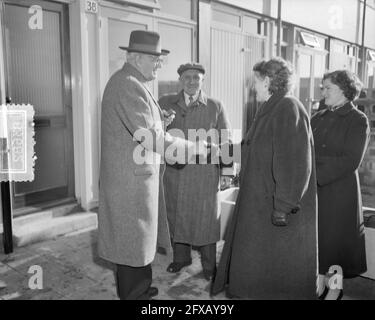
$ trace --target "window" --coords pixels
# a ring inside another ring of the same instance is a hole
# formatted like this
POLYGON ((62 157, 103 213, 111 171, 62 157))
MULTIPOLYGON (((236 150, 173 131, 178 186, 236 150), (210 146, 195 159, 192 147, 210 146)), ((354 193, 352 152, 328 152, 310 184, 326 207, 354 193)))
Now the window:
POLYGON ((158 74, 158 93, 159 97, 166 94, 172 93, 176 93, 180 90, 179 84, 177 70, 181 64, 193 61, 195 57, 193 53, 193 39, 194 29, 190 26, 182 26, 160 21, 158 26, 158 30, 163 40, 163 47, 164 47, 172 52, 165 58, 165 61, 161 70, 158 74), (175 40, 179 38, 179 42, 175 40))
POLYGON ((260 34, 261 30, 260 31, 261 27, 258 23, 258 19, 252 17, 246 16, 244 16, 243 19, 243 31, 246 32, 253 34, 260 34))
POLYGON ((182 17, 189 20, 192 19, 192 1, 190 0, 159 0, 161 8, 160 12, 168 14, 182 17))
POLYGON ((316 48, 321 48, 321 46, 318 39, 315 35, 305 32, 302 32, 301 30, 300 34, 302 41, 303 44, 309 46, 316 48))
POLYGON ((153 8, 160 9, 159 0, 112 0, 113 2, 117 2, 127 4, 135 5, 153 9, 153 8))
MULTIPOLYGON (((241 18, 239 15, 225 12, 217 10, 212 10, 212 20, 217 22, 226 24, 240 28, 240 22, 241 18)), ((257 30, 257 28, 254 29, 257 30)))

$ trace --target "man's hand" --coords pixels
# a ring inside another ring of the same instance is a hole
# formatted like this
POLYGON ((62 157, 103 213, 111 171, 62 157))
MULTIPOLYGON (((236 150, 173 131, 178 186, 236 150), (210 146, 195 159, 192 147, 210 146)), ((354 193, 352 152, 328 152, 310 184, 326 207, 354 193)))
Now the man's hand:
POLYGON ((173 109, 169 109, 168 111, 163 109, 162 111, 164 116, 164 119, 166 127, 168 127, 173 121, 175 117, 176 113, 173 109))
POLYGON ((220 179, 220 189, 223 190, 229 188, 231 184, 232 178, 233 177, 227 176, 221 176, 220 179))

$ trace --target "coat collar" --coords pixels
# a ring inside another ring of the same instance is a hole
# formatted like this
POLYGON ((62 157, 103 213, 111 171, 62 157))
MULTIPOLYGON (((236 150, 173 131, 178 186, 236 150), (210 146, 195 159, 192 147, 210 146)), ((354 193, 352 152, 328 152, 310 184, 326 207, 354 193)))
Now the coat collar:
POLYGON ((351 110, 355 108, 353 102, 349 101, 341 107, 333 111, 331 111, 327 109, 324 110, 321 115, 323 115, 322 116, 327 114, 330 113, 336 114, 342 116, 346 116, 351 110))
POLYGON ((260 117, 270 112, 273 108, 287 93, 283 91, 282 91, 274 93, 271 97, 270 97, 268 101, 264 102, 261 106, 258 112, 257 117, 260 117))
POLYGON ((124 72, 130 75, 135 77, 136 79, 142 83, 148 82, 146 78, 143 76, 141 72, 134 67, 134 66, 127 62, 126 61, 122 69, 124 72))
MULTIPOLYGON (((182 89, 178 94, 173 97, 172 102, 173 103, 177 104, 184 109, 187 110, 187 107, 185 101, 184 92, 182 89)), ((198 104, 201 105, 207 106, 207 102, 208 98, 206 94, 201 90, 197 100, 198 104)))

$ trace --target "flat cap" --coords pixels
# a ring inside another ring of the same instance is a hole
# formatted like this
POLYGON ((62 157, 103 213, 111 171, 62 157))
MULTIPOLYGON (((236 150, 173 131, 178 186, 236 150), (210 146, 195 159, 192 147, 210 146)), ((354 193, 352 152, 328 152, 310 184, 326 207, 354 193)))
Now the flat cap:
POLYGON ((199 71, 203 74, 205 74, 205 70, 203 66, 203 65, 196 63, 188 63, 180 65, 180 66, 177 71, 177 73, 181 76, 183 72, 187 71, 188 70, 195 70, 199 71))

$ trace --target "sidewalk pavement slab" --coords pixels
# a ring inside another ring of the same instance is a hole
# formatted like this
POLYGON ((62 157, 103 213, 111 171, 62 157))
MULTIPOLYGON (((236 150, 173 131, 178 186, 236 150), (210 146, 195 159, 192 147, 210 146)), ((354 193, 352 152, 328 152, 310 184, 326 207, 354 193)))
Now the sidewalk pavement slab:
MULTIPOLYGON (((114 265, 100 258, 97 252, 97 229, 90 229, 84 231, 76 232, 65 236, 15 249, 14 253, 10 255, 0 254, 0 279, 3 283, 3 287, 0 291, 0 300, 6 300, 14 299, 19 300, 113 300, 117 299, 116 289, 114 277, 114 265), (40 266, 43 271, 43 290, 29 289, 29 282, 34 273, 30 273, 30 266, 40 266)), ((156 254, 153 264, 153 285, 158 287, 159 291, 158 300, 223 300, 227 299, 224 292, 212 298, 209 293, 210 283, 204 279, 198 251, 193 251, 191 265, 174 274, 165 270, 173 257, 160 254, 156 254)), ((344 299, 375 299, 375 281, 360 277, 348 279, 344 281, 344 299)), ((218 245, 218 262, 223 245, 223 240, 218 245)))

